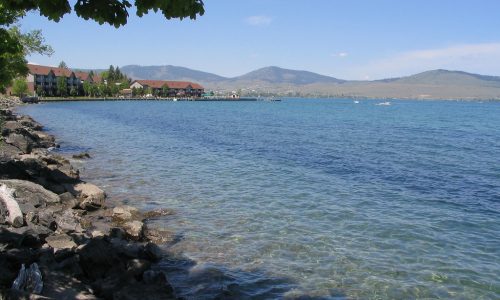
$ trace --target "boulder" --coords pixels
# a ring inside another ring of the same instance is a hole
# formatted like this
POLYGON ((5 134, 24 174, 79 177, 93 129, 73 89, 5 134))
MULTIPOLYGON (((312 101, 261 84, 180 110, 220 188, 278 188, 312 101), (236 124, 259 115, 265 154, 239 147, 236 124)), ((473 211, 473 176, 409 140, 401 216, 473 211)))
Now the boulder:
POLYGON ((52 192, 47 190, 40 185, 29 181, 12 179, 14 180, 0 180, 0 184, 6 185, 9 189, 10 188, 14 190, 14 197, 20 205, 25 204, 31 205, 36 208, 42 207, 46 207, 48 205, 56 204, 60 202, 59 196, 52 192))
POLYGON ((55 220, 58 229, 66 233, 73 232, 81 232, 83 231, 79 221, 80 217, 74 215, 72 210, 65 210, 60 214, 56 214, 55 220))
POLYGON ((20 150, 25 153, 29 153, 33 147, 34 141, 30 138, 21 134, 13 133, 8 136, 5 140, 5 142, 14 146, 20 150))
POLYGON ((7 136, 12 133, 16 133, 23 128, 22 124, 16 121, 5 121, 2 127, 2 134, 3 136, 7 136))
POLYGON ((134 207, 126 205, 121 205, 123 206, 118 206, 113 208, 112 213, 112 219, 118 222, 121 222, 141 219, 141 217, 140 213, 138 209, 134 207))
POLYGON ((156 228, 152 228, 151 225, 146 225, 144 229, 144 233, 143 233, 145 238, 150 241, 157 244, 165 244, 174 241, 175 237, 175 233, 171 231, 163 229, 156 228))
POLYGON ((76 159, 87 159, 91 158, 90 154, 86 152, 82 152, 82 153, 72 155, 73 158, 76 159))
POLYGON ((175 213, 173 210, 164 208, 159 208, 161 209, 157 209, 144 213, 144 217, 147 219, 149 219, 163 216, 174 215, 175 213))
POLYGON ((76 248, 77 246, 76 244, 70 236, 66 234, 58 234, 60 235, 56 235, 50 236, 45 239, 48 245, 53 248, 56 249, 71 249, 69 250, 76 248))
POLYGON ((105 198, 106 196, 103 190, 92 184, 83 182, 73 185, 65 185, 67 190, 73 194, 79 201, 79 206, 83 209, 90 210, 100 208, 104 206, 105 202, 105 198))
POLYGON ((92 280, 100 279, 105 277, 114 266, 118 267, 125 271, 126 269, 124 264, 111 244, 106 238, 92 238, 79 252, 80 260, 80 265, 86 275, 92 280))
POLYGON ((42 130, 43 128, 43 126, 39 123, 35 121, 30 117, 26 115, 18 115, 17 117, 16 115, 17 122, 19 122, 24 126, 30 128, 34 130, 42 130))
POLYGON ((135 240, 137 241, 142 239, 143 237, 143 230, 144 226, 143 222, 139 221, 127 221, 129 222, 125 222, 122 226, 125 231, 126 231, 127 235, 130 239, 135 240))

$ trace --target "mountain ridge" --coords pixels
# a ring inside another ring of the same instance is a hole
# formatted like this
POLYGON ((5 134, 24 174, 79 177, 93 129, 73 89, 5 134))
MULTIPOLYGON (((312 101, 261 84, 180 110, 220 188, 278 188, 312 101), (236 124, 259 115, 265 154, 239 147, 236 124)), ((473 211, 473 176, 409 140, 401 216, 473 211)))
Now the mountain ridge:
POLYGON ((239 90, 244 95, 262 95, 269 94, 287 96, 347 97, 361 97, 435 99, 500 99, 500 76, 483 75, 461 71, 438 69, 426 71, 407 76, 368 81, 346 80, 337 78, 308 71, 287 69, 275 66, 263 67, 239 76, 231 77, 226 77, 211 73, 178 66, 167 65, 155 66, 126 65, 119 69, 133 79, 178 80, 198 82, 203 85, 206 89, 218 91, 222 94, 239 90))

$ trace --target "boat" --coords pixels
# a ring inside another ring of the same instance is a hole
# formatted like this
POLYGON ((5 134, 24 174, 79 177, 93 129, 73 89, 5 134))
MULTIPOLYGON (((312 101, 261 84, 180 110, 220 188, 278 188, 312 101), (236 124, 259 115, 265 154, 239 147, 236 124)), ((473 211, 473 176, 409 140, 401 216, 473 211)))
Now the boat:
POLYGON ((359 104, 360 102, 356 100, 354 102, 355 104, 359 104))
POLYGON ((173 98, 172 101, 178 101, 178 99, 177 98, 173 98))
POLYGON ((391 102, 387 102, 389 101, 385 102, 381 102, 374 105, 383 106, 390 106, 391 104, 391 102))

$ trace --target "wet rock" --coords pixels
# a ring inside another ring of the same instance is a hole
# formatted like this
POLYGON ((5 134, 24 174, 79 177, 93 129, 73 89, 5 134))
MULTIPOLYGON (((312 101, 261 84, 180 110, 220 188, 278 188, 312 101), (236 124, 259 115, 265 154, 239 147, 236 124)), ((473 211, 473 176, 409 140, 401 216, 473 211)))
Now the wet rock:
POLYGON ((127 221, 129 222, 125 222, 122 226, 123 228, 126 232, 128 237, 133 240, 137 241, 142 239, 143 237, 143 229, 144 225, 142 222, 138 221, 127 221))
POLYGON ((86 152, 81 152, 83 153, 76 154, 75 153, 72 157, 76 159, 87 159, 91 158, 90 154, 86 152))
POLYGON ((96 186, 92 184, 88 183, 82 183, 84 182, 73 185, 67 185, 67 190, 73 194, 79 201, 79 205, 82 209, 91 210, 103 207, 105 203, 105 198, 106 196, 103 190, 96 186))
POLYGON ((59 203, 60 200, 57 194, 54 193, 47 190, 40 185, 34 183, 29 181, 12 179, 14 180, 0 180, 0 184, 6 185, 8 187, 14 190, 14 197, 18 203, 23 204, 31 204, 36 208, 40 207, 44 207, 48 204, 52 204, 59 203))
POLYGON ((144 247, 142 254, 141 252, 141 257, 152 261, 155 262, 160 261, 163 256, 163 252, 159 246, 153 243, 147 243, 144 247))
POLYGON ((137 279, 141 278, 143 273, 151 267, 151 262, 147 260, 143 259, 132 259, 127 262, 127 273, 132 276, 136 277, 137 279))
POLYGON ((151 225, 146 225, 144 229, 144 233, 143 233, 145 238, 150 241, 157 244, 164 244, 172 242, 175 238, 175 233, 171 231, 165 229, 155 228, 151 227, 151 225))
POLYGON ((112 217, 114 221, 121 222, 133 220, 137 220, 141 218, 140 214, 137 208, 131 206, 125 205, 121 206, 118 206, 113 208, 112 213, 112 217))
POLYGON ((51 247, 55 249, 72 249, 76 248, 76 244, 69 235, 65 234, 58 234, 60 235, 55 235, 47 237, 46 240, 47 244, 51 247))
POLYGON ((31 133, 32 138, 34 139, 36 143, 36 147, 41 148, 46 148, 55 147, 55 138, 52 136, 40 131, 35 131, 31 133))
POLYGON ((69 163, 67 164, 51 164, 47 165, 48 173, 48 177, 51 181, 59 183, 70 183, 77 182, 79 179, 79 170, 75 170, 69 163))
POLYGON ((159 208, 161 209, 157 209, 144 213, 144 217, 147 219, 149 219, 164 216, 174 215, 175 213, 173 210, 164 208, 159 208))

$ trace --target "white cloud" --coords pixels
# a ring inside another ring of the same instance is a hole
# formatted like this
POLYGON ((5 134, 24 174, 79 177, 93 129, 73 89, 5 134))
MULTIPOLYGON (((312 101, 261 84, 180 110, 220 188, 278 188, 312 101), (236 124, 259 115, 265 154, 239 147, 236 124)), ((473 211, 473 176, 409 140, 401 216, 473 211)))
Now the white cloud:
POLYGON ((245 21, 248 24, 252 26, 266 26, 270 25, 273 19, 271 17, 263 15, 258 15, 256 16, 251 16, 246 18, 245 21))
POLYGON ((346 52, 340 52, 338 53, 334 53, 333 52, 332 57, 338 57, 343 58, 348 56, 349 54, 346 52))
POLYGON ((367 74, 373 78, 384 78, 411 75, 420 72, 435 69, 441 69, 458 70, 483 74, 500 75, 500 43, 483 43, 479 44, 467 44, 455 45, 443 48, 414 50, 400 53, 388 58, 375 60, 365 65, 352 69, 354 77, 363 77, 359 74, 367 74))

